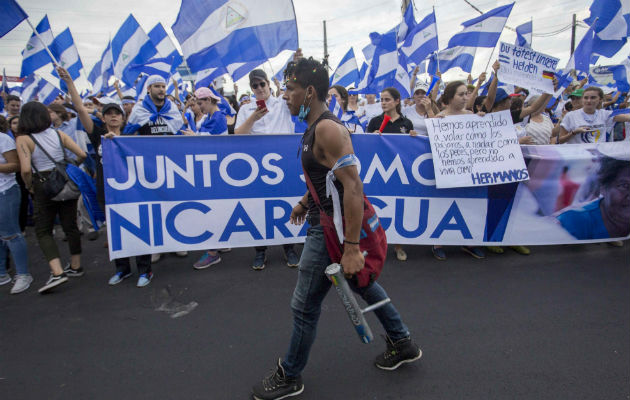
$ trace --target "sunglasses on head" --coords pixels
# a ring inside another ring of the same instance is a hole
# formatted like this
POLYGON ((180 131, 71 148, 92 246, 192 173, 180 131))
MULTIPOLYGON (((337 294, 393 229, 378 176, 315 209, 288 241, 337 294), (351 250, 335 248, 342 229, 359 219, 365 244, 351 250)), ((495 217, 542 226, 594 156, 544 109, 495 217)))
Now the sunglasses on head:
POLYGON ((264 82, 256 83, 251 84, 251 88, 255 90, 256 89, 260 86, 262 88, 264 88, 266 86, 266 82, 262 81, 264 82))

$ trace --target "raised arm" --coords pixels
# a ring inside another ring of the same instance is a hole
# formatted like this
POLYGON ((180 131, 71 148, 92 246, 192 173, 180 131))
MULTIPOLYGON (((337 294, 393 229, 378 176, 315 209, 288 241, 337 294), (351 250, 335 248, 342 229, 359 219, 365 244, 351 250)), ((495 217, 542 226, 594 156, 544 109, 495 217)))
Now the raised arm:
POLYGON ((521 119, 526 117, 526 116, 530 115, 546 105, 550 101, 552 94, 545 93, 539 97, 534 103, 527 107, 523 107, 520 114, 521 119))
POLYGON ((77 112, 78 117, 81 122, 87 133, 91 133, 94 127, 93 122, 89 114, 88 110, 84 107, 83 102, 75 86, 73 81, 68 72, 64 68, 59 66, 57 70, 59 76, 66 84, 74 106, 77 112))
MULTIPOLYGON (((475 88, 470 96, 466 105, 466 109, 473 110, 474 104, 475 101, 478 96, 478 94, 480 87, 485 81, 486 77, 486 73, 482 72, 479 77, 476 84, 475 88)), ((470 74, 469 77, 471 77, 470 74)))
POLYGON ((497 59, 494 63, 492 67, 494 71, 494 77, 491 83, 490 83, 487 96, 483 103, 485 107, 487 112, 491 111, 495 101, 498 84, 499 80, 498 76, 498 72, 500 65, 497 59))

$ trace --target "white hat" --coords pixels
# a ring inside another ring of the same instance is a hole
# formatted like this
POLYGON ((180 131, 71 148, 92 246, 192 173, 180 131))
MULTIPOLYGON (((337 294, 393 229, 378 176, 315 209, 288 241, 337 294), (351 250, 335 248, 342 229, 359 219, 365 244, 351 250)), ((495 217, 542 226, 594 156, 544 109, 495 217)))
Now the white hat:
POLYGON ((165 80, 162 76, 158 75, 152 75, 150 76, 149 76, 146 82, 146 87, 148 87, 152 85, 157 83, 161 83, 166 85, 166 81, 165 80))
POLYGON ((429 87, 429 84, 420 80, 419 80, 415 82, 414 93, 418 90, 422 90, 426 93, 429 87))

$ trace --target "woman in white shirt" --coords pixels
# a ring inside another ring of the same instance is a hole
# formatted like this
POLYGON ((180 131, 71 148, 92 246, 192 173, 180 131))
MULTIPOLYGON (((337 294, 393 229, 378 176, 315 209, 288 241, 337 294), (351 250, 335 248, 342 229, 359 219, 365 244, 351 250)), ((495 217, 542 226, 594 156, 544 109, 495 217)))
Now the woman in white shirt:
MULTIPOLYGON (((529 121, 525 127, 525 135, 530 137, 534 145, 544 145, 549 144, 554 125, 549 116, 544 111, 545 106, 542 106, 531 114, 529 117, 529 121)), ((540 96, 534 96, 527 102, 532 105, 540 96)))

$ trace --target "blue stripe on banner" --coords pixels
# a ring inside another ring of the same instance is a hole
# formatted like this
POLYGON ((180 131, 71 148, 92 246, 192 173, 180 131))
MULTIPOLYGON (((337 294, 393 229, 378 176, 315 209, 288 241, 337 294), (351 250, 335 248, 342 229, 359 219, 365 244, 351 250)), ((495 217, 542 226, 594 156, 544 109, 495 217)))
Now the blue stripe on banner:
POLYGON ((221 67, 226 64, 231 64, 233 59, 241 62, 257 62, 261 64, 271 57, 276 55, 273 50, 279 48, 297 50, 297 29, 295 21, 281 21, 281 22, 240 29, 233 32, 224 39, 214 45, 186 58, 189 67, 193 72, 213 67, 221 67), (260 43, 259 38, 266 39, 260 43), (286 32, 294 32, 290 35, 286 32))
MULTIPOLYGON (((302 196, 306 185, 300 177, 302 173, 300 161, 294 156, 301 142, 301 135, 271 135, 251 136, 242 136, 185 137, 121 137, 103 142, 104 174, 106 181, 106 196, 108 204, 128 203, 132 202, 179 201, 205 199, 242 199, 280 196, 278 185, 282 185, 282 196, 302 196), (115 185, 126 189, 117 191, 111 185, 115 185)), ((400 196, 481 199, 486 197, 486 187, 447 189, 437 189, 434 185, 434 172, 428 138, 419 137, 412 141, 405 135, 361 135, 352 137, 354 148, 362 165, 361 172, 365 192, 373 196, 390 196, 392 192, 400 196)))
POLYGON ((498 242, 502 241, 504 236, 518 186, 518 183, 509 183, 511 184, 494 185, 488 187, 488 212, 486 218, 486 222, 484 234, 484 241, 493 242, 498 242))

